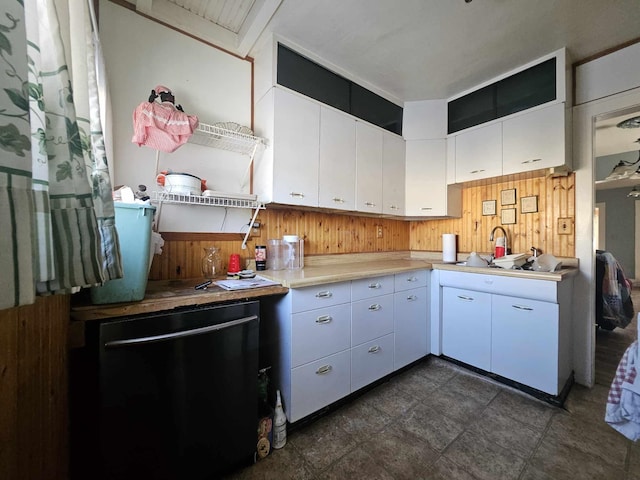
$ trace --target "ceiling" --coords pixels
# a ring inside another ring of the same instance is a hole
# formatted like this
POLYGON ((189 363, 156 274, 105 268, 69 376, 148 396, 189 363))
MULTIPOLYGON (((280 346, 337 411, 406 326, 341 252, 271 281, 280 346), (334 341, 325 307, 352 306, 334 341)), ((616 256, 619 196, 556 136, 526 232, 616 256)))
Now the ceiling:
MULTIPOLYGON (((449 98, 558 49, 566 46, 572 62, 580 61, 631 41, 640 39, 640 2, 636 0, 316 0, 131 0, 141 12, 173 25, 242 57, 253 54, 252 49, 264 37, 274 32, 303 54, 310 53, 329 67, 396 103, 402 104, 407 101, 449 98)), ((627 151, 636 149, 632 143, 627 151)))

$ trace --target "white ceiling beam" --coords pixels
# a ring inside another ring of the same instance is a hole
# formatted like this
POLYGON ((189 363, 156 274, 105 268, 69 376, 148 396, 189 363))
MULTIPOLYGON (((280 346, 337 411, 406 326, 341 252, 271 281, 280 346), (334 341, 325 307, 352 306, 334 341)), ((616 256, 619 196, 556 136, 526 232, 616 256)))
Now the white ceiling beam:
POLYGON ((238 34, 236 48, 237 53, 243 57, 247 55, 256 42, 270 20, 280 5, 283 0, 257 0, 254 4, 249 13, 238 34))

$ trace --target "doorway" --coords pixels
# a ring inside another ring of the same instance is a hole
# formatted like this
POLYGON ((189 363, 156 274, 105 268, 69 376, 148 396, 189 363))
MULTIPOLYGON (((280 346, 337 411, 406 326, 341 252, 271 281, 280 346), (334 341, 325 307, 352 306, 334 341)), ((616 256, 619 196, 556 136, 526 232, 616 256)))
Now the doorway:
MULTIPOLYGON (((629 281, 640 276, 637 269, 639 244, 636 233, 640 228, 636 221, 640 216, 637 211, 635 198, 627 196, 633 187, 640 186, 640 175, 631 174, 640 166, 640 159, 638 151, 640 134, 640 109, 636 107, 629 107, 596 116, 593 143, 594 161, 594 191, 593 244, 595 250, 607 250, 619 261, 629 281), (612 179, 611 171, 623 165, 629 172, 620 178, 612 179)), ((609 388, 613 379, 619 362, 628 346, 637 339, 637 324, 635 314, 633 320, 624 328, 615 328, 611 330, 597 327, 595 339, 595 383, 609 388)), ((631 295, 636 315, 640 308, 640 288, 632 288, 631 295)))

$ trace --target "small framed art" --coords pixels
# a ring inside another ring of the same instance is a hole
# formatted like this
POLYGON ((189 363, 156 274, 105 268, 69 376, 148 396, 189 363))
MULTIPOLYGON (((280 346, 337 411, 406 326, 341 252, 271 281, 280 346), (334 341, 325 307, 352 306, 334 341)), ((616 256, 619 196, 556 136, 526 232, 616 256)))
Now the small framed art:
POLYGON ((501 205, 512 205, 516 204, 516 189, 507 189, 501 191, 501 205))
POLYGON ((503 225, 510 224, 515 224, 516 222, 516 209, 514 208, 511 208, 507 209, 502 209, 501 212, 501 222, 503 225))
POLYGON ((490 215, 495 215, 496 213, 496 200, 486 200, 482 202, 482 214, 483 216, 490 215))
POLYGON ((521 198, 521 213, 534 213, 538 212, 538 196, 528 196, 521 198))

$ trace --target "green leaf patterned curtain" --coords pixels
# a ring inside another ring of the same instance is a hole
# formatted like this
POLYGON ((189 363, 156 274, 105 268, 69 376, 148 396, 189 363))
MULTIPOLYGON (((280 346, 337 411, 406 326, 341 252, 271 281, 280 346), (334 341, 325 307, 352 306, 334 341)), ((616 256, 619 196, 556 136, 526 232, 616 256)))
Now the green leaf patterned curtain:
POLYGON ((23 0, 6 0, 0 8, 0 76, 3 86, 0 90, 0 252, 0 309, 33 303, 36 294, 67 293, 123 276, 115 224, 111 187, 102 129, 100 96, 106 92, 106 83, 97 66, 101 65, 99 42, 90 0, 23 0))

